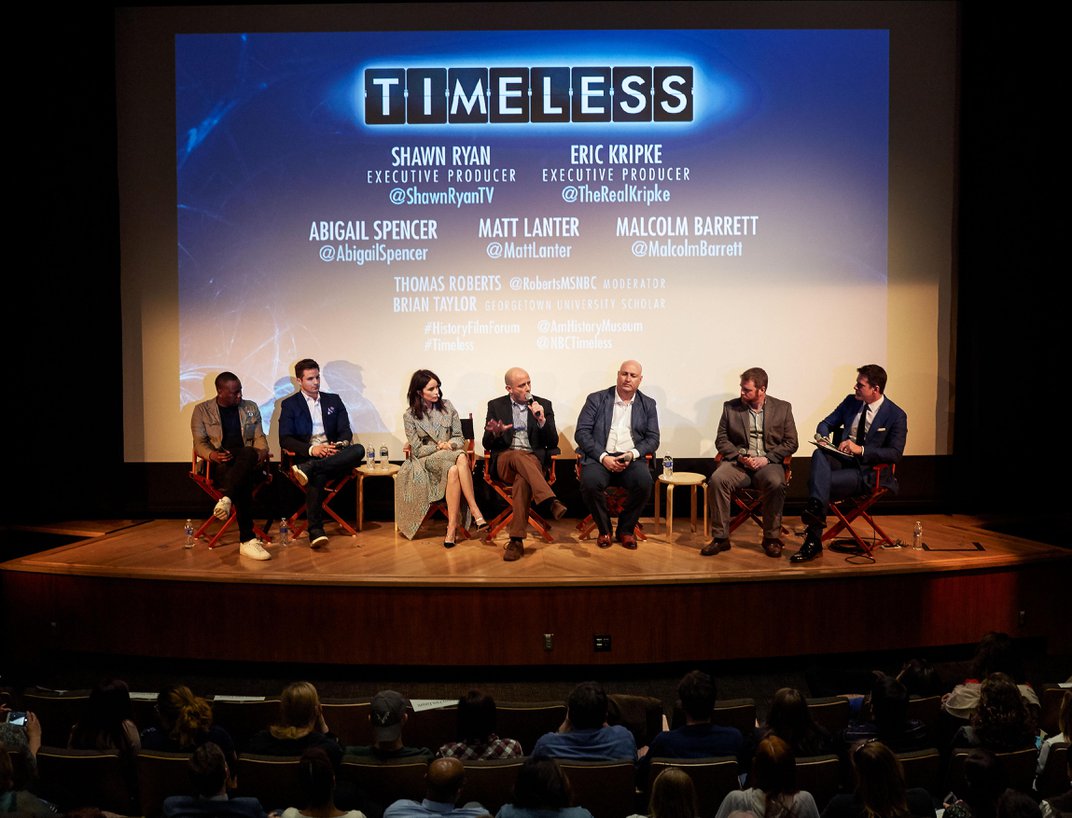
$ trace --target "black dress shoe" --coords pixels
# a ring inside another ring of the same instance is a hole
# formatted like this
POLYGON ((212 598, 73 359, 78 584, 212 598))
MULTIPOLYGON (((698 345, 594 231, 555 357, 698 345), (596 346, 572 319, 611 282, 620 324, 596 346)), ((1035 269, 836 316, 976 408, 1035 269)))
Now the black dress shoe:
POLYGON ((713 556, 730 549, 731 545, 729 539, 724 537, 715 537, 707 544, 700 551, 701 556, 713 556))
POLYGON ((805 507, 801 515, 802 522, 808 527, 815 526, 825 527, 825 510, 822 504, 818 499, 810 498, 807 502, 805 507))
POLYGON ((817 533, 810 528, 799 551, 790 558, 790 562, 795 563, 802 563, 807 562, 822 554, 823 549, 821 538, 821 530, 817 533))

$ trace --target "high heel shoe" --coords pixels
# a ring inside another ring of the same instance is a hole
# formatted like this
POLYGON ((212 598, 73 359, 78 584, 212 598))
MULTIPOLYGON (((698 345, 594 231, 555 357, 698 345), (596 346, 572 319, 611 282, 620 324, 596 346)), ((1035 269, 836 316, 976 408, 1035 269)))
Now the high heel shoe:
POLYGON ((486 530, 489 526, 485 519, 481 517, 477 517, 474 521, 476 525, 476 529, 478 532, 486 530))
POLYGON ((444 539, 443 544, 444 548, 449 549, 455 547, 455 542, 452 534, 450 539, 444 539))

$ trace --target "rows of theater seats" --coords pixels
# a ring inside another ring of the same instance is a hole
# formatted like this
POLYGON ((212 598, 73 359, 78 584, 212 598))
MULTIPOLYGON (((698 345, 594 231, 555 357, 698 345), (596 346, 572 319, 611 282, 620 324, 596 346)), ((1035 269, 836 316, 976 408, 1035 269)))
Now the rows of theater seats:
MULTIPOLYGON (((136 781, 132 781, 118 754, 64 749, 69 728, 77 719, 89 692, 54 693, 27 689, 20 705, 36 713, 43 727, 43 746, 38 755, 38 779, 30 789, 63 809, 89 805, 126 815, 157 816, 164 797, 188 792, 187 755, 143 750, 136 759, 136 781)), ((634 764, 626 762, 564 762, 578 804, 590 810, 596 818, 619 818, 646 811, 645 797, 637 788, 634 764)), ((957 791, 963 753, 945 754, 953 728, 942 714, 939 696, 911 698, 910 717, 922 720, 936 739, 934 748, 900 754, 908 786, 924 787, 938 800, 949 790, 957 791)), ((347 755, 339 772, 339 784, 366 795, 373 804, 388 804, 399 798, 422 799, 426 762, 403 760, 383 763, 347 755)), ((298 759, 239 754, 237 795, 257 797, 266 808, 295 806, 299 800, 297 781, 298 759)), ((738 766, 735 758, 691 760, 653 760, 650 781, 665 766, 683 766, 695 782, 700 803, 699 816, 713 817, 725 794, 738 786, 738 766)), ((567 712, 564 702, 499 703, 498 734, 518 740, 528 750, 543 733, 556 730, 567 712)), ((278 700, 216 697, 212 701, 214 722, 226 728, 240 749, 255 732, 269 727, 278 718, 278 700)), ((466 763, 465 800, 478 800, 493 816, 510 798, 521 759, 466 763)), ((844 760, 831 755, 797 759, 798 787, 813 793, 820 810, 837 793, 851 786, 844 760)), ((611 721, 625 725, 634 733, 638 746, 646 746, 662 726, 663 703, 652 697, 611 694, 611 721)), ((371 743, 368 699, 326 699, 322 701, 326 723, 343 745, 371 743)), ((455 738, 456 714, 453 707, 413 713, 404 730, 405 745, 434 749, 455 738)), ((816 722, 836 736, 847 726, 851 707, 846 697, 809 699, 809 708, 816 722)), ((756 711, 754 699, 720 700, 715 711, 715 723, 739 728, 746 735, 754 728, 756 711)), ((1013 787, 1031 793, 1038 753, 1032 749, 999 755, 1013 787)), ((1044 798, 1068 790, 1065 746, 1050 754, 1047 772, 1040 780, 1038 796, 1044 798)), ((1058 685, 1043 685, 1039 691, 1042 702, 1040 726, 1048 735, 1057 732, 1057 712, 1063 691, 1058 685)), ((133 701, 138 728, 155 724, 154 699, 144 696, 133 701)), ((673 725, 680 714, 665 711, 673 725)))

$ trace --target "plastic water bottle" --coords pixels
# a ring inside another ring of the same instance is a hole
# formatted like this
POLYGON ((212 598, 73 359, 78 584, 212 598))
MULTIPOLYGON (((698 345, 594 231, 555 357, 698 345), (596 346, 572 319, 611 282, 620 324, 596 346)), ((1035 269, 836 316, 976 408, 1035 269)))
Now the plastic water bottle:
POLYGON ((387 445, 382 445, 380 448, 380 454, 379 458, 381 467, 386 469, 389 464, 389 451, 387 445))
POLYGON ((673 476, 674 466, 674 462, 672 456, 669 454, 665 454, 663 460, 663 477, 669 478, 673 476))
POLYGON ((191 519, 187 519, 184 526, 184 548, 188 549, 192 549, 195 543, 194 534, 194 527, 191 519))
POLYGON ((370 470, 375 469, 376 449, 375 445, 369 445, 366 450, 367 465, 370 470))
POLYGON ((922 550, 923 544, 923 527, 921 521, 917 520, 914 525, 913 534, 913 542, 912 546, 914 550, 922 550))
POLYGON ((289 527, 286 518, 281 518, 279 529, 279 541, 282 546, 288 546, 291 542, 291 536, 289 527))

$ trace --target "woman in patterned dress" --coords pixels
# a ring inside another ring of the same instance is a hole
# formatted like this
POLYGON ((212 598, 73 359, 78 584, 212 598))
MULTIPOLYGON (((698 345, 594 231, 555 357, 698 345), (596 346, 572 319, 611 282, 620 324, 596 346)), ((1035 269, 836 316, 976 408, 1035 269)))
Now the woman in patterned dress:
POLYGON ((487 526, 475 498, 471 469, 464 445, 459 415, 451 403, 442 397, 440 378, 429 370, 423 369, 413 373, 407 393, 408 408, 402 417, 407 439, 407 457, 396 479, 395 492, 395 510, 398 530, 411 540, 419 528, 432 502, 446 498, 448 509, 448 521, 444 547, 453 548, 463 496, 479 531, 487 526))

